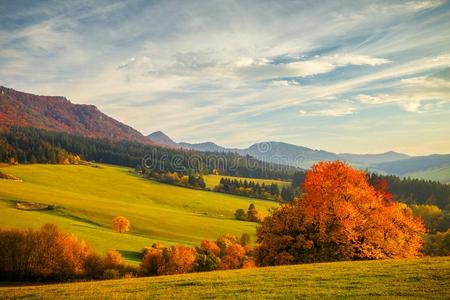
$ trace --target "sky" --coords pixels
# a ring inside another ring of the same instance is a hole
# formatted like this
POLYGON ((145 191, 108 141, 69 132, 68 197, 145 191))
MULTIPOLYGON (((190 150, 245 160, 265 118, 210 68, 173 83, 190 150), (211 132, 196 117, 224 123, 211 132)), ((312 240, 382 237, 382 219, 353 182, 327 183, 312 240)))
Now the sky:
POLYGON ((212 141, 226 147, 246 147, 259 141, 279 141, 336 152, 375 153, 393 150, 410 154, 450 153, 450 2, 443 0, 415 1, 122 1, 0 1, 0 85, 35 94, 65 96, 74 103, 93 104, 107 114, 145 134, 161 130, 177 141, 197 142, 212 141))

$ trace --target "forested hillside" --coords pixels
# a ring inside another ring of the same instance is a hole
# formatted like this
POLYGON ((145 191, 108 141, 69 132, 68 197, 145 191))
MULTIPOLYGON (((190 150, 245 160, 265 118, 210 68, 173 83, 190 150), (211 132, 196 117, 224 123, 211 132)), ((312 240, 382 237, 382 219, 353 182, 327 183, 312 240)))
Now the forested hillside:
POLYGON ((41 96, 22 92, 12 89, 0 86, 0 128, 15 126, 31 127, 54 131, 64 132, 89 137, 110 139, 111 140, 125 140, 149 144, 153 143, 136 130, 106 115, 93 105, 74 104, 64 97, 56 96, 41 96))
POLYGON ((272 178, 289 179, 298 168, 259 161, 249 156, 241 156, 231 153, 218 154, 203 152, 176 150, 126 141, 113 141, 106 139, 91 138, 59 132, 52 132, 33 128, 13 127, 8 130, 4 130, 0 135, 0 161, 4 162, 35 163, 63 163, 69 154, 79 155, 81 159, 132 167, 142 166, 143 160, 145 166, 157 171, 179 172, 184 173, 192 171, 208 174, 215 172, 225 175, 260 178, 272 178))

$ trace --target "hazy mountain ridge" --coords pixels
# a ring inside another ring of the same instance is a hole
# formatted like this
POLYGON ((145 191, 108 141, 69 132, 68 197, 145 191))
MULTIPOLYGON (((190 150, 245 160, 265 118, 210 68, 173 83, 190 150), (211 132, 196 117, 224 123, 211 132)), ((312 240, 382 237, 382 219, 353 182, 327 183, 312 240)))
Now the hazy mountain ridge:
POLYGON ((389 162, 397 161, 411 158, 411 156, 405 154, 392 151, 382 153, 378 154, 359 154, 343 153, 337 154, 342 158, 346 160, 355 163, 368 164, 375 164, 389 162))
POLYGON ((0 86, 0 121, 1 127, 19 126, 22 127, 32 127, 52 131, 56 131, 96 138, 103 138, 111 140, 126 140, 148 144, 152 144, 152 142, 136 130, 102 113, 95 105, 74 104, 64 97, 56 96, 41 96, 22 92, 12 89, 0 86))
POLYGON ((408 159, 393 162, 376 164, 374 166, 387 172, 390 173, 402 176, 407 174, 440 167, 443 166, 450 165, 450 154, 431 154, 433 155, 412 157, 408 159))
POLYGON ((405 154, 392 151, 376 154, 363 154, 341 153, 339 154, 322 150, 317 150, 282 142, 269 141, 256 143, 247 148, 241 149, 223 147, 212 142, 198 143, 194 144, 183 142, 177 143, 161 132, 150 134, 149 137, 154 142, 163 146, 177 148, 207 152, 233 152, 242 155, 249 155, 263 161, 285 164, 297 167, 307 168, 319 161, 328 161, 341 160, 346 161, 362 169, 367 169, 374 172, 390 174, 401 176, 407 176, 411 173, 417 172, 421 172, 443 166, 450 165, 450 155, 439 155, 419 156, 415 157, 405 154), (163 140, 151 137, 158 136, 162 134, 167 138, 163 140))
POLYGON ((391 151, 379 154, 338 154, 323 150, 318 150, 282 142, 271 141, 255 143, 247 148, 240 149, 236 148, 229 148, 218 145, 212 142, 198 143, 193 144, 184 142, 177 143, 162 132, 158 131, 148 136, 153 142, 167 147, 178 148, 208 152, 234 152, 243 155, 250 155, 260 160, 285 164, 300 167, 309 167, 314 163, 318 161, 323 161, 344 160, 352 163, 363 164, 371 164, 375 162, 385 162, 411 158, 408 155, 391 151))

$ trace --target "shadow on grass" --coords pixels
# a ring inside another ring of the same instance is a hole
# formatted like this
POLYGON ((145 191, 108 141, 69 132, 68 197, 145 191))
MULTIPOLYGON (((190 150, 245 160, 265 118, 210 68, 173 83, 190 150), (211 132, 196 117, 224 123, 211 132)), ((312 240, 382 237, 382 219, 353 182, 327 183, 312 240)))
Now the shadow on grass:
POLYGON ((143 256, 141 252, 126 250, 118 250, 124 259, 127 260, 139 262, 142 260, 143 256))

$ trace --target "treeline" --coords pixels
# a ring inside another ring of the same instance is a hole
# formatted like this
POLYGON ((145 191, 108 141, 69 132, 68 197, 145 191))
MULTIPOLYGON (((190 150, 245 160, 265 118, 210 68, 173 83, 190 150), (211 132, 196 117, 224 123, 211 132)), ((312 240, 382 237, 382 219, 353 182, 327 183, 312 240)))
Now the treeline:
POLYGON ((161 172, 153 171, 151 172, 143 172, 143 176, 146 178, 150 178, 160 182, 186 187, 198 189, 206 189, 206 185, 203 177, 200 173, 190 172, 189 171, 187 175, 179 174, 176 172, 161 172))
MULTIPOLYGON (((368 176, 369 183, 373 186, 377 185, 382 181, 386 182, 389 190, 393 195, 394 200, 406 203, 410 205, 415 204, 430 204, 435 205, 442 209, 450 210, 450 185, 428 180, 408 178, 399 178, 398 176, 390 175, 381 175, 373 173, 369 173, 368 176)), ((298 171, 293 174, 292 181, 292 186, 301 188, 306 176, 306 172, 298 171)))
POLYGON ((268 200, 280 201, 289 202, 293 201, 295 193, 294 189, 289 186, 282 186, 281 190, 277 183, 265 184, 264 182, 260 184, 256 182, 249 179, 233 179, 221 177, 219 185, 215 186, 213 191, 219 192, 238 195, 268 200))
POLYGON ((108 279, 177 274, 192 272, 200 272, 254 267, 253 250, 249 245, 250 239, 249 234, 243 234, 240 238, 229 235, 225 235, 215 241, 203 240, 200 246, 193 248, 178 245, 163 247, 158 243, 143 249, 143 258, 140 266, 133 266, 125 263, 120 253, 114 250, 109 251, 103 256, 99 256, 83 241, 70 234, 61 232, 56 225, 48 224, 37 230, 0 229, 0 280, 9 281, 39 281, 44 282, 95 279, 108 279))
POLYGON ((34 128, 12 127, 0 132, 0 162, 35 163, 60 163, 57 158, 60 153, 77 155, 83 160, 100 162, 132 167, 142 167, 143 158, 145 163, 152 171, 163 172, 176 172, 185 174, 191 170, 203 174, 210 174, 216 172, 224 175, 244 177, 290 179, 292 175, 298 168, 260 161, 250 156, 243 157, 233 153, 211 153, 186 150, 178 150, 156 147, 133 142, 123 141, 117 142, 104 139, 90 138, 59 132, 52 132, 34 128))
POLYGON ((13 281, 65 281, 75 279, 103 279, 134 276, 138 274, 138 269, 125 264, 120 254, 115 251, 110 251, 103 257, 96 254, 83 240, 79 240, 71 234, 61 232, 57 226, 52 224, 48 224, 37 230, 0 229, 0 280, 13 281))
POLYGON ((437 206, 442 209, 450 210, 450 185, 428 180, 408 178, 402 178, 392 175, 380 175, 372 173, 368 174, 369 181, 372 185, 376 185, 380 180, 384 180, 388 183, 389 190, 394 196, 396 200, 410 204, 432 204, 437 206))

